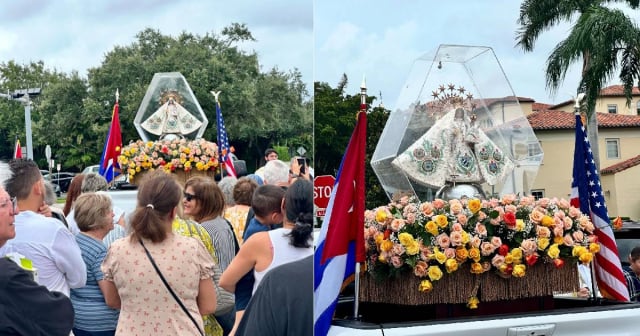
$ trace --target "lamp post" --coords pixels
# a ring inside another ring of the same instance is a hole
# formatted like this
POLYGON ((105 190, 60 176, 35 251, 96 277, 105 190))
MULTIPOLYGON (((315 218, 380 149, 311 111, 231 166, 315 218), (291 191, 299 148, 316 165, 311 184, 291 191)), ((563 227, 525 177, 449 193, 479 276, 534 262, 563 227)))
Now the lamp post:
POLYGON ((0 97, 3 97, 9 100, 15 100, 20 101, 23 105, 25 109, 25 128, 27 143, 27 159, 33 159, 33 146, 32 141, 31 118, 31 98, 39 95, 42 89, 38 88, 29 88, 25 89, 16 90, 12 93, 4 94, 0 93, 0 97))

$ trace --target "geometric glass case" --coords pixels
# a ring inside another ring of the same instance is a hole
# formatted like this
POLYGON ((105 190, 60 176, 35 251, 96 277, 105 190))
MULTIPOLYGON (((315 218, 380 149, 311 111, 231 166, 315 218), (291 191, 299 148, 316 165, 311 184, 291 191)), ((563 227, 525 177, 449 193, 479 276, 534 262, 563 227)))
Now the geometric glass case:
MULTIPOLYGON (((425 183, 419 178, 398 167, 398 157, 409 152, 433 128, 442 127, 446 118, 450 118, 457 105, 462 106, 472 115, 476 126, 512 165, 508 174, 491 184, 484 181, 479 186, 487 197, 496 197, 510 193, 523 195, 529 194, 543 157, 542 149, 496 56, 490 47, 453 45, 440 45, 435 51, 427 53, 416 59, 398 98, 395 109, 391 112, 373 155, 371 165, 385 191, 391 200, 397 195, 413 195, 422 201, 433 200, 440 186, 425 183)), ((432 169, 432 162, 423 161, 421 168, 432 169)), ((481 155, 476 147, 473 154, 481 155)))
POLYGON ((169 139, 177 138, 196 139, 201 137, 206 129, 208 120, 185 78, 178 72, 171 72, 167 73, 155 73, 134 119, 134 124, 140 136, 143 141, 153 141, 164 138, 169 139))

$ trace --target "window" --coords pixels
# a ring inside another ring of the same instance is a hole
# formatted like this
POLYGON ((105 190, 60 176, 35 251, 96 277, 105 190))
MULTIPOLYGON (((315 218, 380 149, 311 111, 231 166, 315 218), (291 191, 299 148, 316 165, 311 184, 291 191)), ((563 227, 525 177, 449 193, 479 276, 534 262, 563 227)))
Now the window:
POLYGON ((617 113, 617 105, 615 104, 609 104, 608 106, 607 104, 608 113, 615 114, 617 113))
POLYGON ((539 143, 537 142, 530 142, 532 143, 528 143, 528 154, 530 157, 535 156, 541 154, 541 147, 539 143))
POLYGON ((607 159, 618 159, 620 158, 619 149, 619 139, 605 139, 606 143, 607 159))
POLYGON ((637 115, 640 115, 640 100, 639 100, 636 105, 636 109, 637 115))
POLYGON ((544 198, 544 189, 537 189, 535 190, 531 190, 531 195, 535 197, 536 200, 540 200, 538 199, 544 198))

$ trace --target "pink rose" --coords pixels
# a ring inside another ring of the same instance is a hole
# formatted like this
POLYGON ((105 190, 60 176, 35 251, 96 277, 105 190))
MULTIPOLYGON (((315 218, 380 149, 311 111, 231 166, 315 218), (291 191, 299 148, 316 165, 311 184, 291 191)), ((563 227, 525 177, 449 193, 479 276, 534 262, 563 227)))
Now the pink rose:
POLYGON ((472 247, 477 248, 479 248, 482 241, 478 236, 472 236, 469 243, 472 247))
POLYGON ((544 213, 538 210, 539 209, 534 209, 530 214, 529 216, 532 222, 539 224, 544 216, 544 213))
POLYGON ((456 215, 462 212, 463 207, 461 202, 457 200, 451 200, 450 203, 450 210, 452 214, 456 215), (453 202, 456 201, 458 202, 453 202))
POLYGON ((462 235, 460 231, 453 231, 450 233, 450 237, 451 245, 454 246, 458 246, 462 245, 462 241, 463 239, 462 235))
POLYGON ((390 227, 392 231, 397 232, 404 227, 405 223, 405 220, 403 219, 396 218, 392 220, 390 227))
POLYGON ((562 226, 554 226, 553 230, 554 234, 555 237, 559 237, 563 236, 564 232, 564 230, 562 226))
POLYGON ((446 203, 445 202, 444 200, 440 199, 435 199, 432 203, 433 207, 436 209, 442 209, 446 203))
POLYGON ((401 197, 399 202, 402 206, 406 206, 408 204, 409 198, 408 196, 405 196, 401 197))
POLYGON ((516 199, 516 195, 514 194, 507 194, 502 197, 502 203, 506 205, 508 204, 512 204, 516 199))
POLYGON ((569 217, 565 217, 563 220, 563 226, 565 230, 568 230, 572 228, 573 226, 573 220, 569 217))
POLYGON ((568 234, 563 237, 563 241, 564 245, 568 246, 572 246, 574 245, 574 241, 572 237, 568 234))
POLYGON ((492 254, 495 251, 496 247, 490 243, 488 242, 482 242, 480 246, 480 250, 482 255, 484 256, 488 256, 492 254))
POLYGON ((370 222, 375 220, 375 212, 372 210, 366 210, 364 216, 365 214, 365 221, 369 221, 370 222))
POLYGON ((487 236, 487 230, 485 225, 478 223, 477 223, 475 227, 475 231, 478 235, 483 237, 487 236))
POLYGON ((547 208, 548 207, 550 203, 550 199, 548 198, 542 198, 538 200, 538 206, 545 208, 547 208))
POLYGON ((494 267, 498 268, 505 263, 505 257, 498 254, 497 254, 492 258, 491 263, 494 267))
POLYGON ((450 259, 455 258, 456 254, 456 250, 453 248, 445 248, 443 252, 448 259, 450 259))
POLYGON ((457 215, 457 219, 460 224, 465 225, 467 224, 468 220, 467 216, 465 214, 461 213, 457 215))
POLYGON ((530 206, 534 204, 535 202, 535 197, 531 196, 524 196, 520 198, 519 202, 519 206, 521 207, 530 206))
POLYGON ((584 239, 584 233, 581 231, 576 231, 572 233, 572 235, 573 239, 577 242, 582 242, 584 239))
POLYGON ((448 237, 446 233, 442 233, 436 237, 436 242, 438 245, 439 246, 444 249, 449 247, 451 243, 449 236, 448 237))
POLYGON ((427 271, 428 265, 423 261, 418 261, 415 266, 414 269, 414 274, 419 277, 424 277, 427 275, 427 271))
POLYGON ((564 211, 555 211, 554 213, 554 217, 558 218, 563 219, 565 218, 565 214, 564 211))
POLYGON ((454 223, 452 226, 451 230, 454 231, 459 232, 463 231, 462 225, 459 223, 454 223))
POLYGON ((500 247, 502 244, 501 238, 496 236, 493 236, 491 239, 491 244, 496 248, 500 247))
POLYGON ((520 247, 525 255, 531 255, 535 253, 537 249, 537 243, 532 239, 527 239, 522 242, 520 247))
POLYGON ((406 217, 411 214, 415 214, 417 212, 417 208, 415 204, 410 204, 406 205, 403 211, 403 215, 406 217))
POLYGON ((537 225, 536 228, 536 235, 541 238, 550 238, 551 232, 548 228, 541 225, 537 225))
POLYGON ((511 213, 515 214, 517 211, 517 207, 514 205, 510 204, 505 206, 504 205, 504 209, 505 213, 511 213))
POLYGON ((570 207, 570 202, 568 200, 564 199, 560 199, 557 204, 559 208, 564 209, 569 209, 570 207))
POLYGON ((420 205, 420 209, 423 214, 427 216, 429 216, 433 214, 434 206, 429 202, 425 202, 420 205))
POLYGON ((391 263, 395 268, 399 268, 402 267, 403 263, 402 259, 398 256, 392 256, 391 259, 391 263))
POLYGON ((411 224, 415 223, 416 217, 417 216, 413 213, 410 213, 406 215, 406 222, 410 224, 411 224))
POLYGON ((406 250, 405 249, 401 244, 394 244, 392 250, 390 251, 394 254, 399 256, 405 253, 406 250))
POLYGON ((487 217, 486 213, 485 213, 482 211, 478 211, 477 216, 478 216, 478 220, 481 221, 485 220, 487 217))
POLYGON ((574 218, 580 217, 581 213, 579 209, 574 207, 570 207, 569 210, 568 215, 569 213, 569 217, 574 218))

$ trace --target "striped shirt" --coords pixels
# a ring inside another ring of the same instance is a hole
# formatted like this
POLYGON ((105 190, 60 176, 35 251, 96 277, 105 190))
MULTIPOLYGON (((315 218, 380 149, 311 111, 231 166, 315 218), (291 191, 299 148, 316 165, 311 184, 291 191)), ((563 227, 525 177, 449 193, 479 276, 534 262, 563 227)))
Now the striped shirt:
POLYGON ((75 289, 71 289, 71 299, 75 313, 74 327, 86 331, 105 331, 116 330, 117 323, 119 314, 119 310, 115 310, 110 308, 106 305, 104 297, 98 285, 98 281, 103 280, 104 276, 100 268, 102 262, 106 256, 107 250, 102 242, 81 233, 75 236, 87 269, 87 279, 86 286, 75 289))
POLYGON ((629 266, 624 266, 623 271, 627 284, 631 301, 640 301, 640 276, 635 273, 629 266))
POLYGON ((213 244, 219 263, 221 270, 224 272, 235 256, 235 247, 234 243, 235 237, 233 231, 230 226, 224 218, 220 216, 212 220, 204 221, 201 224, 209 234, 212 239, 213 244))

